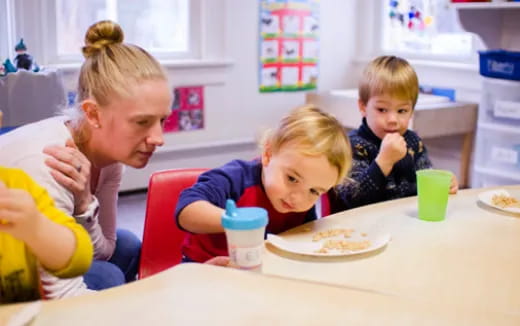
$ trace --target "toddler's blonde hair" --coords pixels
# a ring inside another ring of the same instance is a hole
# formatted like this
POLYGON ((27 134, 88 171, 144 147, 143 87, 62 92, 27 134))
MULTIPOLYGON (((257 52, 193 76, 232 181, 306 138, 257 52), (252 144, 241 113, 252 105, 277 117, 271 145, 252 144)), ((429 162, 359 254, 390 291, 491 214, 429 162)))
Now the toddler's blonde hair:
POLYGON ((321 110, 313 105, 305 105, 296 108, 283 118, 276 129, 268 131, 264 136, 262 144, 264 148, 268 146, 274 154, 284 145, 290 142, 297 142, 299 150, 301 154, 314 156, 317 155, 325 155, 331 165, 337 168, 338 172, 338 178, 335 184, 340 184, 345 178, 349 172, 352 164, 352 155, 350 143, 345 131, 339 121, 333 116, 321 110))
POLYGON ((419 90, 418 78, 413 68, 405 59, 394 56, 379 56, 368 64, 363 73, 359 83, 359 98, 365 106, 371 97, 385 94, 403 100, 408 100, 412 102, 412 107, 415 107, 417 101, 419 90))

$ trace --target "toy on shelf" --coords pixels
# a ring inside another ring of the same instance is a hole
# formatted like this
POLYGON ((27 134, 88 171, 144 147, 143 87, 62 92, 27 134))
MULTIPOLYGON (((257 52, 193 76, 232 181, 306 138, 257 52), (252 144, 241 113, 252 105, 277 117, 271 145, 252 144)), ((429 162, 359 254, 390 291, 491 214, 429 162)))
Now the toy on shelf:
POLYGON ((10 59, 6 59, 3 64, 0 65, 0 76, 3 76, 8 74, 9 73, 13 73, 17 71, 17 69, 13 64, 10 59))
POLYGON ((27 53, 27 48, 22 38, 15 47, 16 54, 17 54, 13 61, 14 63, 8 58, 0 65, 0 76, 4 76, 10 73, 16 73, 20 69, 22 69, 34 72, 40 72, 40 67, 36 63, 34 59, 31 55, 27 53))
POLYGON ((29 70, 34 72, 38 72, 39 71, 39 67, 38 66, 31 55, 27 53, 27 48, 23 40, 23 38, 21 38, 19 42, 15 47, 15 50, 17 54, 14 60, 17 69, 22 69, 29 70))

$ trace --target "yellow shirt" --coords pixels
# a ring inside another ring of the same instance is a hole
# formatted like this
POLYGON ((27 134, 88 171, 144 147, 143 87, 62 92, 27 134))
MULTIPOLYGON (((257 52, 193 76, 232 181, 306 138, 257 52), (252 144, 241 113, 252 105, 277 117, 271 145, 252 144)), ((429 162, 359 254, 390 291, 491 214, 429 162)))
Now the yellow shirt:
MULTIPOLYGON (((39 210, 42 214, 54 222, 68 228, 74 233, 76 240, 76 250, 66 267, 57 271, 48 271, 57 277, 66 278, 84 274, 88 269, 92 261, 93 253, 92 243, 88 234, 82 226, 76 223, 74 219, 56 208, 52 199, 44 188, 40 186, 22 170, 18 169, 7 168, 0 166, 0 180, 9 188, 23 189, 32 195, 39 210)), ((0 303, 17 302, 37 299, 40 297, 39 286, 38 268, 36 258, 25 243, 4 232, 0 232, 0 303)))

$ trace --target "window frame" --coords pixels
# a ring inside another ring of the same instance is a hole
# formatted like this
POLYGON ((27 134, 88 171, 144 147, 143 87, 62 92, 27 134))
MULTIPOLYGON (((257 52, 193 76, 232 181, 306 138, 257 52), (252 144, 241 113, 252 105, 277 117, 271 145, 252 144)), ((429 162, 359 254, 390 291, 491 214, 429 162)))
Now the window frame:
MULTIPOLYGON (((8 49, 8 53, 0 53, 12 58, 14 54, 14 41, 23 36, 29 52, 35 57, 38 64, 55 67, 78 67, 83 59, 78 48, 78 55, 68 56, 59 56, 57 52, 56 31, 56 2, 52 0, 26 0, 22 1, 6 0, 0 0, 6 6, 12 5, 7 13, 7 24, 13 28, 8 29, 7 37, 0 36, 0 44, 5 44, 8 49)), ((189 28, 188 51, 184 52, 158 53, 151 52, 160 62, 176 62, 186 60, 193 62, 204 59, 202 51, 204 38, 203 33, 204 7, 208 5, 207 0, 188 0, 189 12, 188 20, 189 28)))
POLYGON ((0 0, 0 13, 4 13, 4 19, 0 19, 0 64, 3 63, 6 58, 12 58, 15 52, 14 47, 13 31, 14 27, 14 20, 12 16, 7 13, 12 12, 13 0, 0 0))

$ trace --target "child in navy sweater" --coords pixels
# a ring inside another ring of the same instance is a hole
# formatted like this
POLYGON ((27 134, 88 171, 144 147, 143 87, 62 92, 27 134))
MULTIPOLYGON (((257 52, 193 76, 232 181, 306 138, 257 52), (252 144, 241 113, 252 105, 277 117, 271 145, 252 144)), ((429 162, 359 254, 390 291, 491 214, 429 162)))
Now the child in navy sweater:
POLYGON ((270 233, 280 233, 316 218, 314 205, 319 198, 344 179, 351 167, 351 151, 349 142, 339 122, 333 117, 312 106, 305 106, 296 109, 283 119, 277 128, 265 137, 261 159, 250 161, 235 160, 202 174, 195 185, 182 193, 179 199, 175 214, 179 228, 190 232, 183 246, 185 261, 203 262, 213 257, 228 254, 226 240, 221 222, 221 218, 227 199, 233 199, 239 207, 251 206, 264 207, 268 212, 269 220, 266 230, 270 233))
MULTIPOLYGON (((387 200, 417 195, 416 171, 433 167, 420 137, 414 132, 408 129, 408 125, 413 113, 418 96, 419 88, 418 79, 414 70, 406 60, 393 56, 382 56, 373 60, 366 68, 362 76, 359 86, 359 109, 363 118, 361 126, 349 133, 353 154, 353 165, 351 175, 351 179, 336 187, 331 196, 335 198, 331 203, 332 213, 360 206, 387 200)), ((453 174, 450 189, 451 195, 458 191, 458 182, 453 174)))

